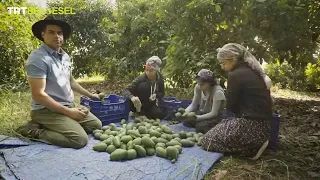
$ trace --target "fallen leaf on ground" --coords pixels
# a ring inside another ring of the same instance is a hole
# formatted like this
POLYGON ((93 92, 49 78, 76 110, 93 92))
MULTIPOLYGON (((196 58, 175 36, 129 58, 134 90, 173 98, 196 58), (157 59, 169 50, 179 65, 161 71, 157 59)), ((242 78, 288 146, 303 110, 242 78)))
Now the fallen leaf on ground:
POLYGON ((315 127, 319 124, 315 122, 314 122, 310 124, 314 127, 315 127))
POLYGON ((279 135, 279 138, 284 139, 286 139, 286 136, 282 135, 279 135))
POLYGON ((308 136, 308 139, 311 140, 318 140, 318 137, 316 136, 308 136))
POLYGON ((226 175, 227 171, 225 170, 219 170, 212 176, 213 180, 222 180, 222 178, 226 175))
POLYGON ((319 177, 320 179, 320 173, 309 171, 308 172, 309 176, 311 176, 313 178, 318 178, 319 177))
POLYGON ((320 131, 317 131, 319 132, 312 134, 315 136, 320 136, 320 131))

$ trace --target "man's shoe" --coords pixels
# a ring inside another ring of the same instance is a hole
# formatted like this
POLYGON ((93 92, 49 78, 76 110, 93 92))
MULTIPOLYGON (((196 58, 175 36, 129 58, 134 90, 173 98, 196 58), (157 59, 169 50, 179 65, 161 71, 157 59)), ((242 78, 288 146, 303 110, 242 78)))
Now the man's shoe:
POLYGON ((29 121, 28 123, 22 126, 21 126, 15 130, 17 132, 23 136, 25 137, 32 138, 39 138, 40 131, 43 130, 39 128, 41 128, 41 125, 32 121, 29 121))

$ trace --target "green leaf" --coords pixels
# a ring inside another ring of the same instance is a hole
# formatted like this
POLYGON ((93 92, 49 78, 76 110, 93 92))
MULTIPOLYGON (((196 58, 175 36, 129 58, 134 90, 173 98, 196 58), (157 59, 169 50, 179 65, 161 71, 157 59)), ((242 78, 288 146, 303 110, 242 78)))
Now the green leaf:
POLYGON ((167 42, 169 41, 162 40, 158 42, 160 43, 159 44, 169 43, 167 42))
POLYGON ((220 13, 221 12, 221 8, 219 4, 215 4, 215 9, 217 13, 220 13))

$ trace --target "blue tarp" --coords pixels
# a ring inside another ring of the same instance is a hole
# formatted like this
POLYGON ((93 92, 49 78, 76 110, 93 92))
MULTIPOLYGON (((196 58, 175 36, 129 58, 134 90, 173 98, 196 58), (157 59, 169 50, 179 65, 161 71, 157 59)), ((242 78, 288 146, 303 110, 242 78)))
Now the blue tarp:
MULTIPOLYGON (((109 154, 106 152, 96 152, 91 149, 98 141, 89 135, 89 142, 86 147, 77 150, 69 148, 61 148, 56 146, 39 143, 32 143, 26 146, 21 140, 10 138, 10 142, 2 141, 0 144, 9 144, 13 145, 15 141, 24 146, 0 150, 1 155, 0 160, 0 175, 5 179, 42 180, 82 180, 86 179, 93 180, 99 179, 112 180, 123 180, 128 179, 132 180, 139 179, 152 180, 181 179, 202 179, 208 170, 212 167, 214 163, 222 157, 222 154, 218 153, 207 152, 197 146, 190 148, 183 148, 182 152, 179 156, 177 162, 173 164, 168 160, 155 156, 140 158, 128 161, 118 162, 109 161, 109 154)), ((172 129, 176 132, 183 130, 188 131, 193 131, 194 129, 185 127, 180 124, 178 125, 171 125, 172 129)))
POLYGON ((38 142, 31 141, 27 141, 22 139, 10 137, 2 135, 0 135, 0 149, 11 148, 19 147, 21 146, 25 146, 38 143, 38 142))
POLYGON ((16 178, 12 173, 9 168, 6 164, 6 163, 3 157, 1 155, 0 157, 0 177, 2 177, 7 180, 16 180, 16 178))

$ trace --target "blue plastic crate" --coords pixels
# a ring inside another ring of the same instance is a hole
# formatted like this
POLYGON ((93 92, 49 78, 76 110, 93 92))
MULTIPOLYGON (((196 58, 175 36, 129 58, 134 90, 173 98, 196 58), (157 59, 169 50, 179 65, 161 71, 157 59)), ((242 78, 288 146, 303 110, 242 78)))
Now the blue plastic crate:
POLYGON ((181 103, 181 107, 183 108, 187 108, 192 102, 192 100, 182 100, 181 103))
POLYGON ((80 104, 90 109, 90 112, 94 114, 97 118, 99 118, 103 125, 106 125, 110 123, 120 122, 122 118, 123 119, 128 119, 129 111, 128 102, 126 98, 114 94, 110 94, 101 101, 99 100, 94 100, 89 98, 83 95, 80 99, 80 104))
POLYGON ((271 127, 271 131, 270 136, 269 145, 268 147, 272 149, 274 149, 278 147, 278 141, 280 125, 280 114, 278 114, 274 113, 272 118, 271 127))
POLYGON ((164 99, 163 97, 164 101, 169 102, 179 101, 174 97, 164 97, 164 99))
POLYGON ((180 101, 178 100, 174 97, 164 97, 163 99, 166 104, 168 108, 169 112, 172 111, 174 111, 180 108, 186 108, 191 104, 192 100, 184 100, 180 101))

